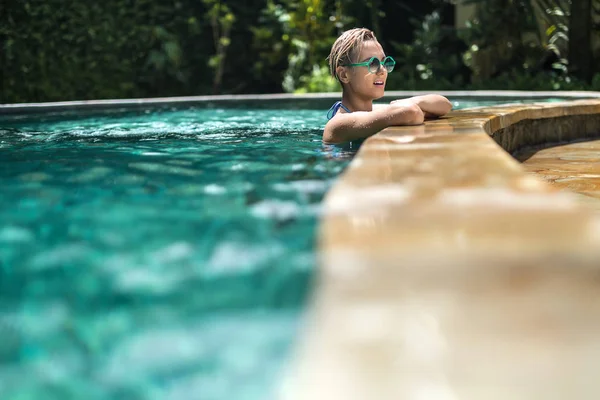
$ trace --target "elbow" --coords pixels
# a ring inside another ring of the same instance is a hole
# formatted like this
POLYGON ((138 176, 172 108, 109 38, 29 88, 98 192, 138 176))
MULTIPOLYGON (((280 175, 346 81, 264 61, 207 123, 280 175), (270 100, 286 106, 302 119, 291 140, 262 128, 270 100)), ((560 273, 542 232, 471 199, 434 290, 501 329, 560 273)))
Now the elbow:
POLYGON ((325 129, 323 133, 322 139, 323 143, 328 144, 338 144, 342 143, 346 141, 344 137, 338 131, 337 133, 335 129, 325 129))
POLYGON ((417 104, 413 104, 406 107, 406 124, 411 125, 419 125, 424 123, 425 116, 421 108, 417 104))
POLYGON ((452 104, 446 97, 439 95, 434 95, 437 97, 436 102, 436 113, 434 113, 438 116, 442 116, 446 114, 452 110, 452 104))
POLYGON ((453 106, 452 104, 446 97, 440 96, 442 100, 442 106, 443 114, 441 115, 444 115, 448 113, 452 110, 453 106))

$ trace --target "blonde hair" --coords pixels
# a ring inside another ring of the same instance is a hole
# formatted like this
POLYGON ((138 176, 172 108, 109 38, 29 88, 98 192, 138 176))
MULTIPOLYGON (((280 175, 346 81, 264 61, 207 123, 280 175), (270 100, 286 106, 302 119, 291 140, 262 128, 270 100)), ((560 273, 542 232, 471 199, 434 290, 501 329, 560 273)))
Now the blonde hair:
POLYGON ((330 74, 339 81, 339 78, 337 74, 337 67, 341 65, 349 64, 356 61, 352 60, 356 55, 356 50, 361 48, 364 42, 369 41, 377 41, 375 35, 371 30, 364 28, 355 28, 343 32, 334 43, 327 58, 329 63, 330 74))

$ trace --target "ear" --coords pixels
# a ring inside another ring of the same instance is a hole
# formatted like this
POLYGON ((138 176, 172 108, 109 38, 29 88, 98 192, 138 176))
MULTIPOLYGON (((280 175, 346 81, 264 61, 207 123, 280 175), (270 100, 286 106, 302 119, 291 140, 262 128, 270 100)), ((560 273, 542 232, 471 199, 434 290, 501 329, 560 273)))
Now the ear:
POLYGON ((338 66, 336 70, 337 75, 341 83, 347 83, 350 81, 350 77, 346 68, 342 66, 338 66))

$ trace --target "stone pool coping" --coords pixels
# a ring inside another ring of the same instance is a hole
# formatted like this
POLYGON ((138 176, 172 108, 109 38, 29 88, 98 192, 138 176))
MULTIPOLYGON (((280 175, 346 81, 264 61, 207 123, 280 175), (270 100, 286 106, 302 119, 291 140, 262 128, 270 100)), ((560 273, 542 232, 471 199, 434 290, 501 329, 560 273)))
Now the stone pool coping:
POLYGON ((509 153, 523 146, 600 136, 600 100, 580 100, 561 103, 483 107, 453 112, 441 119, 429 121, 419 127, 389 127, 365 141, 345 172, 326 196, 319 237, 319 266, 316 286, 306 324, 280 396, 285 400, 314 399, 535 399, 594 398, 600 387, 595 375, 600 365, 600 216, 577 201, 576 196, 557 189, 527 173, 509 153))

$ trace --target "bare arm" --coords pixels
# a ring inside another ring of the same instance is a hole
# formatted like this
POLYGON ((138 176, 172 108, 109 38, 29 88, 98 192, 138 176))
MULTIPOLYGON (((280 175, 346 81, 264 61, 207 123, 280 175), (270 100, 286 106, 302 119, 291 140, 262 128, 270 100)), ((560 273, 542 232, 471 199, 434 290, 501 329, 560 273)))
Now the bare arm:
POLYGON ((366 112, 339 113, 326 124, 323 134, 323 141, 327 143, 340 143, 365 138, 374 134, 381 130, 394 125, 415 125, 422 124, 424 119, 424 115, 420 108, 414 104, 393 104, 395 105, 379 106, 374 111, 366 112))
POLYGON ((410 98, 392 101, 390 104, 404 104, 402 105, 414 104, 418 105, 424 113, 426 118, 438 117, 447 114, 452 108, 451 102, 444 96, 433 94, 417 96, 410 98))

